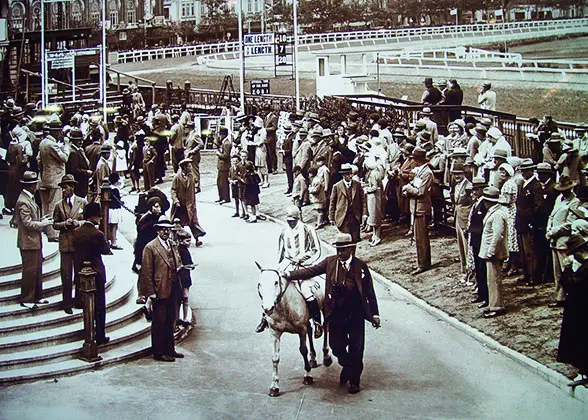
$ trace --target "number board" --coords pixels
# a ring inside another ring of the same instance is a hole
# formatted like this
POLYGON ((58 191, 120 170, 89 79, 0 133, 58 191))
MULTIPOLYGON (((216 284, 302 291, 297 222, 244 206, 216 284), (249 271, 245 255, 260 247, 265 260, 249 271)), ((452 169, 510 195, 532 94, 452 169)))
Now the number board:
POLYGON ((265 79, 263 80, 251 80, 250 82, 251 94, 256 95, 266 95, 270 94, 270 83, 269 79, 265 79))
POLYGON ((288 47, 292 45, 291 39, 291 35, 287 33, 279 33, 275 35, 275 39, 276 43, 275 50, 275 62, 276 66, 286 66, 291 64, 288 61, 288 56, 291 56, 292 54, 288 47))

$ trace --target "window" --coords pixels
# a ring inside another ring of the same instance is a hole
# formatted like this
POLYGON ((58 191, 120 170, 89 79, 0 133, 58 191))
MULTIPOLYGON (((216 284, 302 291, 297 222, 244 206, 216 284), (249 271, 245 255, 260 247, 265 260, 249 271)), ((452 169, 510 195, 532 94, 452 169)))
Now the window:
POLYGON ((135 24, 136 22, 136 10, 131 10, 127 9, 127 23, 131 24, 135 24))
POLYGON ((94 0, 91 4, 90 13, 90 17, 92 21, 100 21, 101 17, 101 8, 100 3, 96 0, 94 0))
POLYGON ((71 15, 72 19, 74 22, 78 22, 82 20, 83 5, 82 4, 79 0, 77 0, 72 4, 71 11, 71 15))
POLYGON ((111 27, 116 26, 118 23, 118 12, 115 10, 111 10, 110 13, 110 21, 111 27))
POLYGON ((11 9, 11 13, 9 22, 10 22, 12 29, 22 31, 24 26, 25 10, 25 6, 21 3, 14 3, 11 9))

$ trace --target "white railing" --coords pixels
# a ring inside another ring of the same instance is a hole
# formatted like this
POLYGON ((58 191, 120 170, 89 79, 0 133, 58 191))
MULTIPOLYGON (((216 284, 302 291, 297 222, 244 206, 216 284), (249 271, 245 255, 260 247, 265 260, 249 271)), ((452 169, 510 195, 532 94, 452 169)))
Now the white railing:
MULTIPOLYGON (((430 39, 434 37, 459 37, 496 32, 522 33, 530 31, 568 29, 582 29, 588 32, 588 18, 575 19, 540 21, 532 21, 486 24, 450 25, 446 26, 396 29, 357 31, 298 35, 299 44, 311 50, 313 45, 322 44, 347 42, 368 41, 375 44, 379 39, 387 43, 391 40, 404 41, 415 39, 430 39)), ((221 42, 223 43, 205 44, 129 51, 116 53, 116 63, 124 63, 186 56, 219 54, 238 51, 239 42, 221 42)))

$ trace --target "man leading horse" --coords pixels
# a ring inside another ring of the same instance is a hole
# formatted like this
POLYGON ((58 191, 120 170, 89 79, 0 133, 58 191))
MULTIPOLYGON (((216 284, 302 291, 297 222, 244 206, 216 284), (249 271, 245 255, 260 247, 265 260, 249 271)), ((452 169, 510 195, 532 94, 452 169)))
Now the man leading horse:
MULTIPOLYGON (((288 226, 284 227, 280 235, 278 243, 278 263, 280 272, 290 269, 296 269, 311 265, 317 262, 320 257, 321 253, 320 243, 316 232, 313 227, 300 221, 300 214, 299 209, 295 206, 289 206, 286 211, 286 219, 288 226)), ((314 337, 318 339, 322 336, 323 331, 321 323, 321 314, 319 305, 314 295, 314 289, 317 283, 311 279, 300 281, 300 291, 304 298, 310 315, 314 322, 314 337)), ((258 333, 264 331, 269 325, 264 313, 260 322, 255 331, 258 333)))

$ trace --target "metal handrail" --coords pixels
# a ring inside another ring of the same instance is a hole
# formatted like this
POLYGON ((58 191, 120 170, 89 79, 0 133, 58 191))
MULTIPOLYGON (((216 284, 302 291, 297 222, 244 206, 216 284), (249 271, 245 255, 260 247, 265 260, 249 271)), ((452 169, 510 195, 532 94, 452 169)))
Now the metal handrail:
POLYGON ((116 74, 117 82, 117 89, 120 93, 121 89, 121 84, 120 77, 121 75, 127 77, 134 79, 135 83, 138 85, 140 81, 151 84, 152 97, 151 101, 155 104, 155 95, 156 83, 155 81, 138 76, 127 73, 113 68, 108 65, 106 70, 108 72, 112 72, 116 74))

